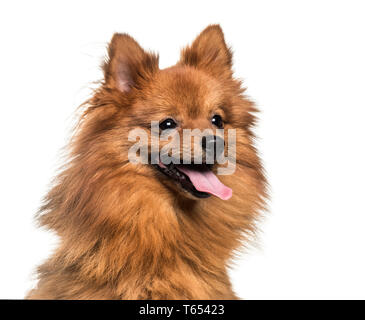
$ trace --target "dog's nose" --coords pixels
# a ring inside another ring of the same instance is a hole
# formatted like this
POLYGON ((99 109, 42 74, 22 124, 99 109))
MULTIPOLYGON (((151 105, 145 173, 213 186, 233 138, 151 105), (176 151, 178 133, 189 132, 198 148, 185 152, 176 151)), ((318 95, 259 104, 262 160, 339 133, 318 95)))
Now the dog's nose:
POLYGON ((202 149, 207 153, 212 154, 216 153, 217 156, 222 154, 224 150, 224 140, 221 138, 217 136, 213 135, 208 135, 210 136, 203 136, 201 142, 202 149))

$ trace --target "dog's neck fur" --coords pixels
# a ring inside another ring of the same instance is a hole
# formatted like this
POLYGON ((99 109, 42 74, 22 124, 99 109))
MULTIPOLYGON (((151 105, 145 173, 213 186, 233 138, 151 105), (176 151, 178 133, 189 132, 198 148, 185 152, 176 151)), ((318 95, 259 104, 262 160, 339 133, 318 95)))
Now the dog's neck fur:
POLYGON ((226 264, 233 250, 239 245, 243 228, 251 230, 251 224, 238 211, 236 202, 229 205, 218 199, 190 200, 180 196, 160 184, 147 178, 137 185, 132 173, 124 170, 105 172, 97 177, 84 169, 84 179, 78 182, 73 174, 80 174, 81 167, 73 166, 60 176, 60 182, 48 195, 49 200, 43 208, 47 213, 40 217, 41 223, 57 231, 61 239, 60 247, 50 259, 39 268, 40 279, 39 288, 33 297, 76 298, 155 299, 191 299, 234 298, 226 272, 226 264))

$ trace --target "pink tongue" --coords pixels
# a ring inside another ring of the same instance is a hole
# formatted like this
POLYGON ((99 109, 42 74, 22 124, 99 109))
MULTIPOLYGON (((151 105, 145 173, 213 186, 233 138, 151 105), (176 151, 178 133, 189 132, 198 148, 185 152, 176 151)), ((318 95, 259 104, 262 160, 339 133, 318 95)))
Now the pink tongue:
POLYGON ((223 200, 227 200, 231 198, 232 194, 232 189, 222 184, 213 172, 209 170, 203 172, 199 171, 192 170, 178 165, 178 169, 187 175, 190 179, 194 186, 198 191, 205 192, 209 193, 218 197, 223 200))

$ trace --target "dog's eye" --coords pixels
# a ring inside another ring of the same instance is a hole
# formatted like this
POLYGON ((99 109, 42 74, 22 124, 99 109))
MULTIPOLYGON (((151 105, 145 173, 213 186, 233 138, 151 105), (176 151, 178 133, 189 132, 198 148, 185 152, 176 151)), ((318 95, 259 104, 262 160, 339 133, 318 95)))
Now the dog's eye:
POLYGON ((177 124, 173 119, 169 118, 165 120, 160 123, 159 126, 161 130, 173 129, 177 127, 177 124))
POLYGON ((213 124, 219 128, 223 128, 223 121, 221 116, 219 115, 214 115, 212 118, 211 123, 212 121, 212 125, 213 124))

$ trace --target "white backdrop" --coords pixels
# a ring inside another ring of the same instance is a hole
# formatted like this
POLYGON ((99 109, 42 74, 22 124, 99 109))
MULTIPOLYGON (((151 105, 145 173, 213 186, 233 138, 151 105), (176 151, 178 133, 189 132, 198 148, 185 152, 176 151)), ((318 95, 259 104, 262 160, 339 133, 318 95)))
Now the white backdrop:
POLYGON ((33 216, 59 163, 60 149, 66 144, 74 119, 74 109, 88 97, 92 83, 101 77, 99 66, 113 32, 128 32, 146 48, 160 52, 160 68, 174 64, 178 58, 180 48, 192 40, 209 23, 220 23, 225 33, 227 42, 233 47, 235 75, 243 78, 250 94, 262 111, 258 128, 258 146, 264 161, 271 186, 270 211, 259 227, 262 231, 256 245, 236 260, 230 273, 237 294, 247 299, 348 298, 365 298, 365 207, 364 203, 365 161, 364 143, 365 101, 365 83, 364 8, 361 1, 142 1, 89 1, 2 1, 0 5, 0 100, 1 114, 0 137, 1 141, 0 262, 0 298, 22 298, 33 283, 31 272, 37 264, 48 256, 57 241, 52 235, 34 227, 33 216))

